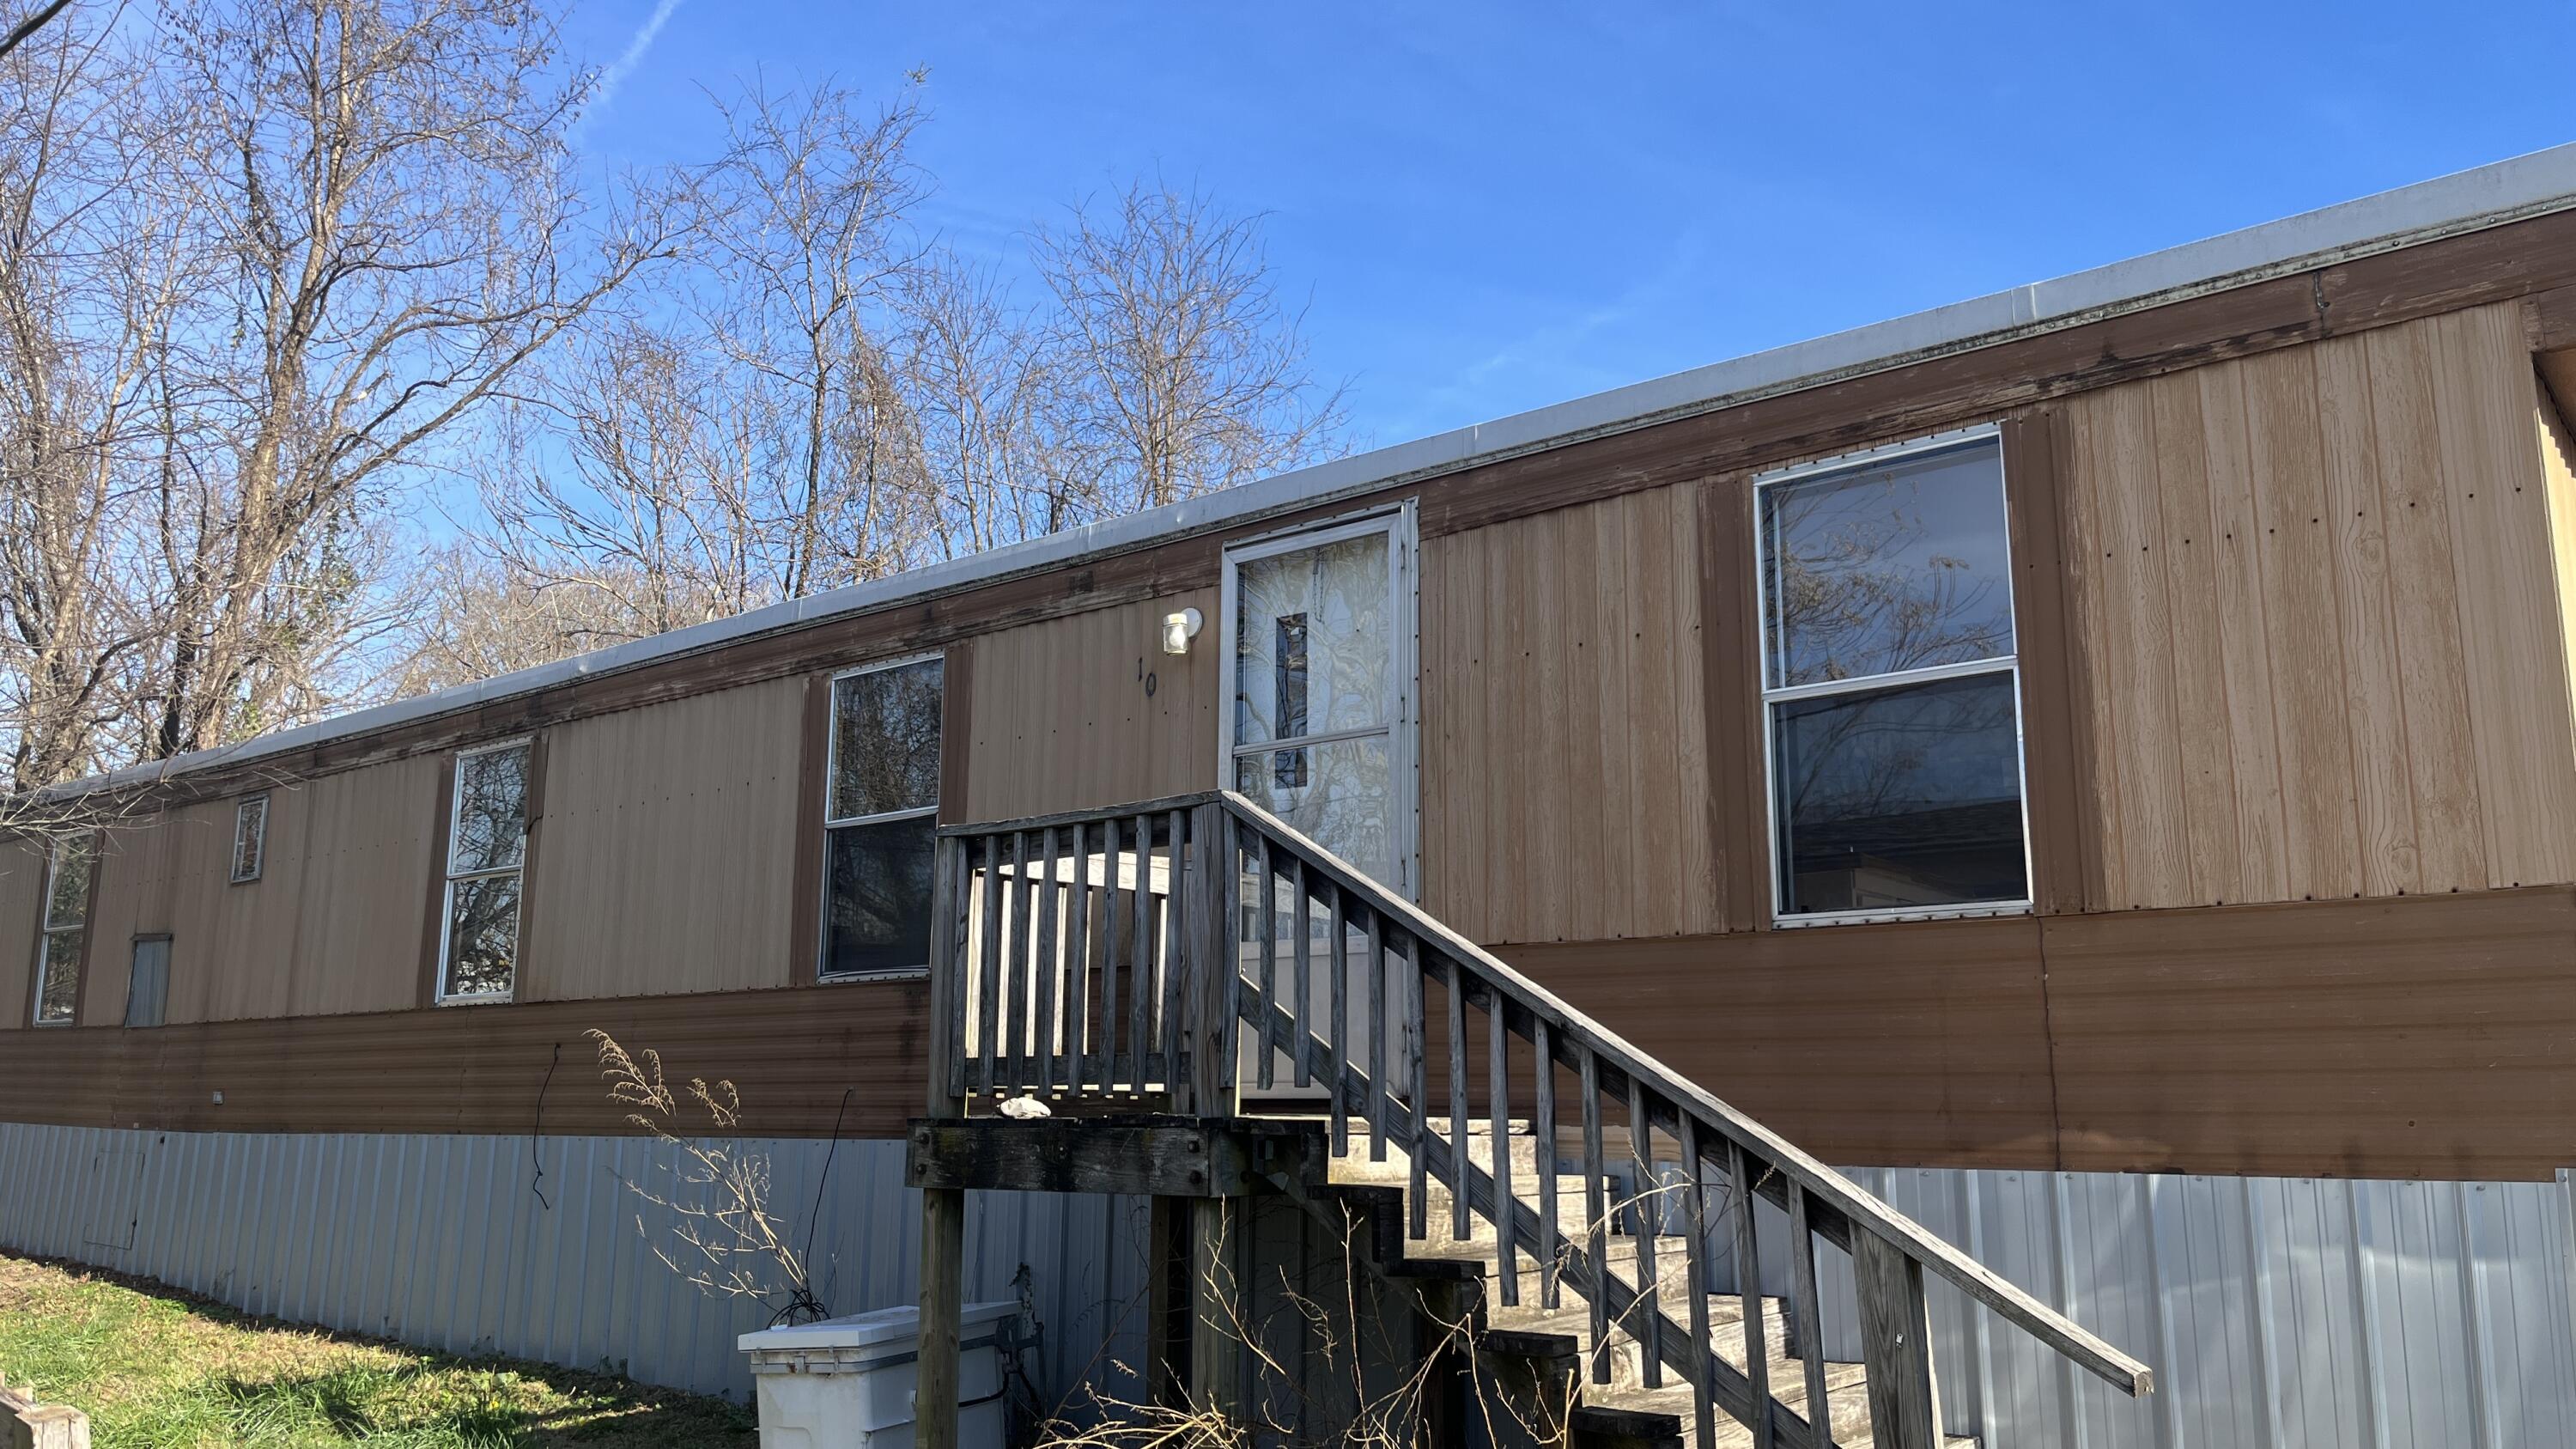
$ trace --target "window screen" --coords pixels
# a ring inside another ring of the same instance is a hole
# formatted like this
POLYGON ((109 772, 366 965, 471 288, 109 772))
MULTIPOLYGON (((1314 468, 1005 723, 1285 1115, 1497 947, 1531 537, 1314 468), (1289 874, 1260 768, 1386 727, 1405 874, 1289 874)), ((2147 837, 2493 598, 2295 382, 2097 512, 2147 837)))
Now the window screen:
POLYGON ((827 889, 819 975, 832 979, 922 970, 928 964, 936 819, 939 800, 944 663, 935 657, 846 673, 832 680, 830 755, 825 846, 827 889))
POLYGON ((1763 482, 1757 496, 1778 908, 1782 918, 1924 913, 2028 901, 2016 661, 2001 451, 1991 436, 1763 482))

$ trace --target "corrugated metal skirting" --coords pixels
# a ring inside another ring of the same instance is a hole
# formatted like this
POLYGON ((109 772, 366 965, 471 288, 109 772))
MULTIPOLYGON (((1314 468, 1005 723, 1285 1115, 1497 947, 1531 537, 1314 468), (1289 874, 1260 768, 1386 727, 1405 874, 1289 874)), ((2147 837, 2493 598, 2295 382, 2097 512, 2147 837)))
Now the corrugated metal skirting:
MULTIPOLYGON (((642 1200, 626 1183, 669 1184, 675 1151, 638 1138, 398 1135, 257 1135, 98 1130, 0 1123, 0 1246, 143 1275, 254 1312, 463 1353, 493 1353, 627 1375, 645 1381, 743 1400, 751 1388, 735 1336, 765 1325, 767 1312, 749 1301, 710 1299, 653 1256, 646 1234, 666 1243, 672 1215, 642 1200)), ((971 1193, 965 1237, 968 1300, 1012 1300, 1017 1269, 1028 1263, 1046 1344, 1029 1371, 1050 1398, 1141 1357, 1145 1205, 1139 1200, 1080 1195, 971 1193)), ((839 1314, 916 1301, 920 1200, 903 1182, 902 1142, 779 1140, 750 1144, 769 1155, 773 1211, 797 1226, 819 1218, 810 1260, 819 1295, 839 1314)))
MULTIPOLYGON (((2576 1444, 2576 1184, 2420 1182, 1856 1169, 1861 1184, 2157 1368, 2160 1391, 2143 1403, 2124 1400, 1945 1288, 1936 1289, 1937 1359, 1947 1425, 1996 1449, 2542 1449, 2576 1444)), ((653 1257, 645 1239, 671 1222, 624 1184, 668 1179, 671 1150, 639 1138, 527 1137, 185 1134, 0 1124, 0 1246, 142 1274, 253 1311, 457 1351, 503 1353, 741 1398, 749 1391, 734 1336, 764 1322, 756 1306, 707 1298, 653 1257)), ((1050 1398, 1140 1360, 1145 1205, 1106 1197, 978 1193, 969 1196, 967 1292, 972 1299, 1013 1298, 1012 1275, 1028 1263, 1047 1342, 1032 1372, 1050 1398)), ((901 1186, 901 1142, 842 1141, 824 1187, 813 1256, 819 1287, 836 1312, 913 1302, 917 1289, 918 1197, 901 1186)), ((768 1141, 774 1205, 799 1224, 810 1217, 830 1142, 768 1141)), ((1820 1248, 1829 1353, 1858 1359, 1846 1259, 1820 1248)), ((1786 1222, 1764 1205, 1765 1287, 1784 1292, 1786 1222)))
MULTIPOLYGON (((2144 1401, 2128 1401, 1945 1286, 1935 1291, 1936 1361, 1947 1427, 1997 1449, 2552 1449, 2576 1444, 2576 1334, 2571 1334, 2571 1268, 2576 1268, 2576 1196, 2563 1172, 2558 1183, 2359 1181, 2193 1176, 1847 1169, 1863 1186, 2156 1369, 2158 1392, 2144 1401)), ((1829 1355, 1858 1359, 1857 1327, 1832 1307, 1852 1302, 1847 1258, 1820 1248, 1829 1355)), ((1786 1284, 1786 1220, 1764 1204, 1765 1286, 1786 1284)))

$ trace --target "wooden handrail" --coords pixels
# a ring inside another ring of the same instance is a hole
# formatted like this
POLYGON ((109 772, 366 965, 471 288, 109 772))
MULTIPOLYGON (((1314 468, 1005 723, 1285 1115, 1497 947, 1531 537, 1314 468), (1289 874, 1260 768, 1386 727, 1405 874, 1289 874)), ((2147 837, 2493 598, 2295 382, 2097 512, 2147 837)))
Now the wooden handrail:
POLYGON ((1474 1217, 1493 1224, 1501 1302, 1520 1300, 1520 1254, 1531 1254, 1542 1306, 1557 1307, 1564 1287, 1588 1301, 1597 1381, 1607 1383, 1606 1339, 1614 1324, 1637 1341, 1648 1388, 1669 1368, 1690 1385, 1701 1430, 1718 1411, 1756 1428, 1756 1442, 1826 1446, 1830 1412, 1818 1332, 1804 1332, 1794 1374, 1807 1394, 1803 1415, 1776 1401, 1769 1380, 1752 1193, 1787 1213, 1795 1297, 1814 1311, 1816 1236, 1851 1254, 1876 1443, 1910 1449, 1940 1442, 1924 1279, 1944 1280, 2089 1373, 2132 1397, 2153 1391, 2152 1371, 1567 1003, 1241 794, 1209 790, 1103 809, 941 827, 938 840, 931 1077, 934 1114, 1021 1092, 1132 1098, 1196 1116, 1233 1113, 1241 1050, 1266 1089, 1283 1054, 1294 1082, 1325 1085, 1332 1152, 1354 1154, 1361 1125, 1374 1159, 1392 1144, 1409 1154, 1411 1236, 1429 1236, 1428 1185, 1439 1182, 1453 1197, 1447 1232, 1464 1239, 1474 1217), (1605 1252, 1613 1214, 1660 1212, 1651 1142, 1658 1133, 1680 1144, 1689 1236, 1680 1262, 1656 1263, 1655 1229, 1639 1221, 1633 1287, 1612 1271, 1605 1252), (1560 1233, 1553 1154, 1559 1066, 1581 1081, 1586 1230, 1560 1233), (1509 1057, 1516 1036, 1535 1058, 1536 1210, 1513 1185, 1509 1057), (1743 1371, 1716 1355, 1706 1302, 1713 1260, 1731 1262, 1745 1302, 1743 1371), (1469 1160, 1467 1055, 1469 1010, 1483 1011, 1490 1166, 1469 1160), (1605 1206, 1604 1101, 1629 1128, 1631 1190, 1605 1206), (1428 1027, 1447 1037, 1446 1140, 1429 1110, 1428 1027), (1709 1167, 1737 1188, 1736 1221, 1712 1244, 1705 1195, 1709 1167), (1290 982, 1278 981, 1280 927, 1291 929, 1290 982), (1432 985, 1445 988, 1445 1021, 1425 1021, 1432 985), (1674 1315, 1663 1280, 1679 1272, 1688 1293, 1674 1315), (1388 1027, 1401 1024, 1410 1048, 1390 1062, 1388 1027), (1353 968, 1365 971, 1365 1010, 1353 1012, 1353 968), (1328 960, 1316 959, 1315 928, 1330 930, 1328 960), (1247 869, 1260 886, 1255 900, 1237 899, 1247 869), (1366 1018, 1363 1050, 1349 1041, 1355 1015, 1366 1018), (1332 972, 1319 1002, 1312 971, 1332 972), (1257 952, 1246 960, 1246 906, 1257 952))
POLYGON ((1679 1112, 1685 1110, 1798 1185, 1813 1205, 1822 1203, 1859 1230, 1870 1232, 2110 1385, 2133 1397, 2153 1391, 2153 1370, 2000 1276, 1802 1150, 1578 1011, 1411 902, 1395 894, 1237 791, 1220 792, 1228 811, 1336 886, 1356 893, 1408 933, 1511 999, 1511 1008, 1548 1027, 1554 1059, 1578 1070, 1587 1052, 1618 1075, 1643 1084, 1679 1110, 1656 1114, 1655 1126, 1680 1137, 1679 1112))

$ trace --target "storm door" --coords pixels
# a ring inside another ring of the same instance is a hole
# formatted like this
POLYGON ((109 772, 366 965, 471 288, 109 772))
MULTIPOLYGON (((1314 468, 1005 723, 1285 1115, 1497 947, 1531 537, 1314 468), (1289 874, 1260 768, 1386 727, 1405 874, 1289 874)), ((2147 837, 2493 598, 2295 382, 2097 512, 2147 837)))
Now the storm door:
MULTIPOLYGON (((1418 898, 1420 876, 1414 694, 1416 555, 1413 512, 1409 505, 1371 517, 1243 545, 1226 553, 1224 572, 1224 674, 1228 704, 1221 757, 1224 785, 1244 794, 1400 896, 1418 898)), ((1353 936, 1349 996, 1356 1023, 1365 1023, 1365 944, 1353 936)), ((1309 953, 1320 977, 1332 960, 1328 921, 1319 904, 1308 930, 1309 953)), ((1293 958, 1293 914, 1282 896, 1279 917, 1282 986, 1293 958)), ((1282 1061, 1273 1070, 1277 1089, 1290 1092, 1293 1074, 1282 1061)), ((1317 979, 1312 986, 1316 1003, 1330 1001, 1328 981, 1317 979)), ((1246 935, 1259 918, 1247 898, 1246 935)), ((1255 1087, 1247 1052, 1246 1088, 1255 1087)))

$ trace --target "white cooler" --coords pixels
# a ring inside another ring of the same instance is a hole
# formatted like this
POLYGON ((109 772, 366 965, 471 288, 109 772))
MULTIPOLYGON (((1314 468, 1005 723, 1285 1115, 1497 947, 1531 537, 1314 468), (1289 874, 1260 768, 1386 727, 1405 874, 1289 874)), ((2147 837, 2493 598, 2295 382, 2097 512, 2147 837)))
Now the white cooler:
MULTIPOLYGON (((752 1358, 761 1449, 909 1449, 913 1443, 919 1309, 905 1306, 742 1335, 738 1346, 752 1358)), ((1005 1404, 996 1341, 996 1327, 1018 1310, 1013 1302, 966 1305, 960 1322, 960 1449, 1000 1449, 1005 1441, 1005 1404)))

